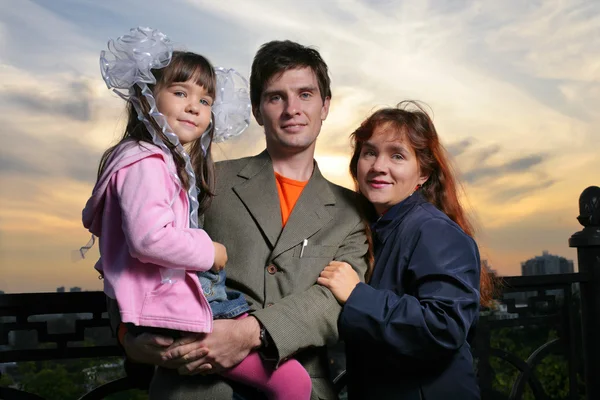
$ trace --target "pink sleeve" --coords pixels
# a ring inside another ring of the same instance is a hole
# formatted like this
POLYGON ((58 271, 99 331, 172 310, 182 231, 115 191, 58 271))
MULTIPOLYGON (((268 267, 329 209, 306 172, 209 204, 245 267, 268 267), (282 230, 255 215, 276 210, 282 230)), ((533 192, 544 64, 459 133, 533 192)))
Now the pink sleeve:
POLYGON ((176 198, 176 187, 173 182, 163 158, 157 155, 142 159, 120 170, 115 174, 117 190, 121 207, 123 228, 131 256, 145 263, 151 263, 168 268, 204 271, 211 269, 214 262, 214 248, 212 240, 204 230, 179 227, 175 227, 175 215, 170 203, 176 198))

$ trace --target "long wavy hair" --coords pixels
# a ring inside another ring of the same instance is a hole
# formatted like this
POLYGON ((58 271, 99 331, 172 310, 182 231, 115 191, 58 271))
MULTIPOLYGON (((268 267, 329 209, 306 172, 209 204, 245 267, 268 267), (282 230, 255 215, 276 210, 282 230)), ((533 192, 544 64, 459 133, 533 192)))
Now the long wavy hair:
MULTIPOLYGON (((474 228, 460 202, 458 193, 460 186, 455 176, 448 153, 440 142, 438 135, 432 120, 423 107, 416 101, 403 101, 394 108, 386 108, 376 111, 361 124, 359 128, 351 134, 351 139, 354 149, 350 164, 350 172, 358 192, 357 169, 358 163, 363 143, 370 139, 376 128, 384 126, 391 128, 402 135, 414 150, 422 175, 429 177, 419 190, 425 199, 447 215, 453 221, 470 237, 474 237, 474 228)), ((493 293, 493 283, 492 278, 486 268, 482 267, 480 271, 480 301, 482 305, 487 306, 491 304, 493 293)), ((368 200, 360 194, 365 219, 369 216, 368 200)), ((368 256, 370 267, 366 278, 370 278, 373 266, 372 250, 368 256)), ((368 230, 369 246, 372 249, 372 240, 369 225, 366 224, 368 230)))
MULTIPOLYGON (((207 93, 214 99, 216 90, 216 77, 214 69, 210 62, 201 55, 190 52, 175 51, 168 66, 161 69, 153 69, 152 72, 156 79, 156 85, 148 85, 155 97, 159 91, 168 87, 174 83, 192 80, 198 85, 206 89, 207 93)), ((200 138, 186 145, 186 149, 196 176, 196 184, 198 188, 199 216, 207 209, 214 195, 214 164, 211 154, 211 144, 207 147, 205 156, 201 147, 200 138)), ((124 140, 133 139, 139 142, 153 143, 152 138, 143 122, 138 119, 137 113, 131 101, 128 101, 127 106, 128 121, 124 132, 119 142, 105 151, 101 158, 98 170, 97 179, 101 176, 112 153, 124 140)), ((135 94, 140 101, 145 116, 151 123, 160 137, 172 154, 176 167, 178 176, 187 191, 189 188, 189 179, 185 169, 185 160, 176 152, 175 148, 163 133, 160 128, 149 114, 150 107, 140 88, 134 85, 135 94)), ((214 131, 214 123, 209 133, 212 142, 214 131)))

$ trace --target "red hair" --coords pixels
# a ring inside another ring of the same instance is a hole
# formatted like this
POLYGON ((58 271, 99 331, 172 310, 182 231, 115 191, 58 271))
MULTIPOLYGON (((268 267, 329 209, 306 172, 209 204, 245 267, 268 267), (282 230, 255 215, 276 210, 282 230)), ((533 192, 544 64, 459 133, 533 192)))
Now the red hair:
MULTIPOLYGON (((459 200, 458 191, 460 185, 457 181, 447 152, 441 143, 432 120, 428 114, 421 105, 413 101, 403 101, 395 108, 386 108, 378 110, 365 120, 358 129, 351 134, 351 138, 354 150, 350 164, 350 172, 358 191, 357 167, 363 143, 370 139, 376 128, 384 126, 395 131, 410 144, 416 155, 421 174, 429 177, 425 184, 419 189, 424 198, 443 212, 463 230, 469 237, 474 237, 474 229, 459 200), (410 105, 415 109, 407 109, 410 105)), ((493 285, 491 277, 486 268, 480 268, 480 303, 485 306, 491 304, 493 292, 493 285)), ((372 255, 370 255, 370 263, 372 269, 372 255)), ((371 275, 370 269, 367 276, 371 275)))

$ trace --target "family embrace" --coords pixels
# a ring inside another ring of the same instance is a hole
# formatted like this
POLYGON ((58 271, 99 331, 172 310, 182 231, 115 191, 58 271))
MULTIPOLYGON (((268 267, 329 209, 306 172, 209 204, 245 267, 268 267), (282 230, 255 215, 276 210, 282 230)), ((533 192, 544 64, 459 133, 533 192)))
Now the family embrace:
POLYGON ((245 79, 232 69, 216 68, 202 55, 174 50, 167 36, 155 30, 140 27, 109 43, 108 52, 101 52, 101 71, 107 85, 127 101, 128 121, 121 141, 106 151, 100 163, 96 185, 83 213, 83 224, 99 241, 101 257, 95 266, 102 276, 114 329, 127 355, 126 367, 130 376, 151 375, 150 399, 337 399, 330 377, 327 345, 343 340, 346 350, 348 399, 480 399, 470 348, 481 305, 490 300, 490 280, 481 265, 472 229, 458 199, 458 183, 429 114, 416 102, 401 102, 397 107, 378 109, 349 134, 353 147, 350 169, 357 191, 335 185, 323 177, 314 158, 316 142, 329 111, 332 95, 327 65, 316 50, 290 41, 273 41, 262 45, 254 57, 247 91, 245 79), (250 123, 250 113, 264 130, 266 149, 256 156, 213 163, 210 145, 241 133, 250 123))

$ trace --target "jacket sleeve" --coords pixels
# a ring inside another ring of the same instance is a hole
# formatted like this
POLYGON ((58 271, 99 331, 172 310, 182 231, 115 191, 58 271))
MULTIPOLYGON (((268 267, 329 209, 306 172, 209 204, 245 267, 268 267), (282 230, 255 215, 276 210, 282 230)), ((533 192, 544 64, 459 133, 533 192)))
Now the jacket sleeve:
MULTIPOLYGON (((291 294, 272 306, 257 311, 253 314, 267 330, 276 348, 276 354, 272 354, 280 362, 295 353, 304 348, 315 346, 323 346, 329 343, 335 343, 338 339, 338 330, 337 323, 341 307, 328 288, 315 284, 305 291, 291 294)), ((340 261, 344 261, 351 265, 362 279, 367 269, 367 264, 365 257, 368 247, 363 223, 359 222, 352 230, 339 247, 333 259, 340 261)))
POLYGON ((479 310, 479 272, 480 266, 478 250, 473 240, 456 227, 441 219, 434 219, 426 222, 422 225, 413 251, 408 262, 408 270, 398 277, 397 286, 403 285, 408 294, 398 295, 393 290, 379 290, 360 282, 355 289, 344 306, 340 319, 340 335, 347 341, 359 341, 366 346, 370 343, 382 344, 397 354, 423 359, 432 359, 454 352, 465 343, 469 330, 477 318, 479 310), (412 285, 407 288, 402 279, 408 279, 412 285))
POLYGON ((118 171, 114 177, 122 215, 122 226, 131 256, 143 262, 159 265, 167 268, 206 271, 212 267, 214 262, 214 248, 212 240, 204 230, 175 226, 175 216, 171 205, 178 195, 173 189, 172 178, 162 157, 157 155, 142 159, 118 171))

